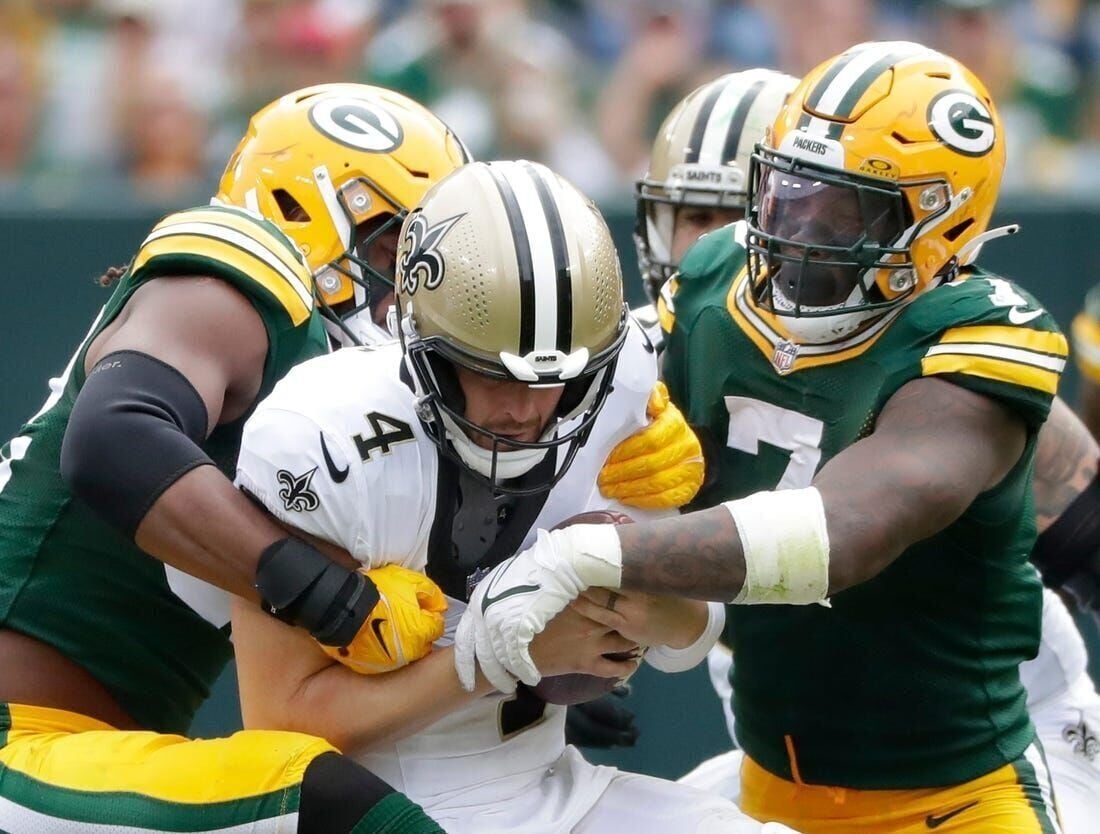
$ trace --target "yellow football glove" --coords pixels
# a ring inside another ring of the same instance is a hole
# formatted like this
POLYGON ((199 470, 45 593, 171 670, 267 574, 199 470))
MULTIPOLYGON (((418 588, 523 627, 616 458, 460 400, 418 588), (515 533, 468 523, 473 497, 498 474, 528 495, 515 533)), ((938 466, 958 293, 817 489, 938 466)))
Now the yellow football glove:
POLYGON ((441 637, 444 631, 444 613, 447 609, 447 601, 441 589, 424 574, 396 565, 389 565, 376 569, 360 571, 377 587, 380 599, 350 644, 345 647, 321 646, 325 653, 360 674, 376 674, 395 670, 426 656, 431 650, 433 642, 441 637))
POLYGON ((617 445, 605 463, 598 477, 598 484, 603 495, 631 506, 648 509, 677 508, 689 502, 701 488, 704 478, 704 461, 700 442, 678 408, 670 402, 667 389, 663 382, 657 382, 649 398, 647 413, 651 421, 648 425, 617 445))

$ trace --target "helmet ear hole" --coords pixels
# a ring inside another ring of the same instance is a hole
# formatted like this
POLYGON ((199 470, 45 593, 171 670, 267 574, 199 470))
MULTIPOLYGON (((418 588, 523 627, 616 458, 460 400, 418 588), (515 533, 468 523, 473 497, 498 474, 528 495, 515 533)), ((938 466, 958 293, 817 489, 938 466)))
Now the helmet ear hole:
POLYGON ((426 356, 430 370, 435 379, 442 401, 459 415, 465 414, 465 397, 455 367, 452 362, 433 350, 427 352, 426 356))
POLYGON ((310 222, 311 218, 309 214, 303 206, 288 192, 282 188, 273 190, 272 195, 282 214, 284 219, 288 222, 310 222))
POLYGON ((959 238, 964 232, 972 226, 974 222, 974 218, 967 218, 967 219, 953 227, 944 233, 944 236, 948 241, 953 242, 959 238))

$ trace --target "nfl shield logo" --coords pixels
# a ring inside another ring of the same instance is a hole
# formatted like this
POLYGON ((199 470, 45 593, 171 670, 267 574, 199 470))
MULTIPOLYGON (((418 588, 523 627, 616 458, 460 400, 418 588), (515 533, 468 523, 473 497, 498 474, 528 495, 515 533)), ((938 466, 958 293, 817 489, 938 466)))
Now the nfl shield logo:
POLYGON ((784 374, 790 371, 794 363, 798 353, 798 345, 788 341, 782 341, 776 345, 774 354, 772 360, 774 366, 780 374, 784 374))

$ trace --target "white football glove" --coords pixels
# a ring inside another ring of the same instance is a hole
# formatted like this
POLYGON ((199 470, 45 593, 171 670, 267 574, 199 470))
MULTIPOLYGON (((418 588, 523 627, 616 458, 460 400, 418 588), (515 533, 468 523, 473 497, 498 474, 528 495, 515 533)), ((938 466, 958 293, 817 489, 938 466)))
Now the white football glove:
POLYGON ((552 618, 588 587, 597 586, 615 589, 620 587, 622 558, 619 537, 613 524, 581 524, 552 531, 538 530, 537 541, 532 547, 499 565, 480 582, 473 594, 456 632, 455 663, 459 678, 467 692, 474 689, 476 659, 488 679, 500 690, 510 692, 515 687, 504 689, 501 673, 535 686, 542 677, 530 656, 530 643, 552 618))
POLYGON ((498 690, 506 694, 514 694, 516 687, 516 680, 497 659, 488 641, 489 636, 483 625, 480 605, 474 606, 473 598, 463 614, 456 629, 454 640, 454 663, 461 684, 466 691, 473 691, 475 687, 476 666, 480 664, 484 676, 498 690))

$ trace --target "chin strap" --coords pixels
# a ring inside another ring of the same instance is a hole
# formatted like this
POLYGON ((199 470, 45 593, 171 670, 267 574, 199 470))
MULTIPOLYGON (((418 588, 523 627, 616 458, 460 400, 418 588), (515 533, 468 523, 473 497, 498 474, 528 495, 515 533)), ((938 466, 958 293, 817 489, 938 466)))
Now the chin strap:
POLYGON ((976 260, 984 244, 995 239, 1016 234, 1020 229, 1019 224, 1011 224, 1006 226, 995 228, 976 236, 965 244, 960 250, 957 257, 960 266, 970 265, 976 260))

